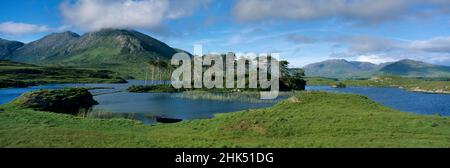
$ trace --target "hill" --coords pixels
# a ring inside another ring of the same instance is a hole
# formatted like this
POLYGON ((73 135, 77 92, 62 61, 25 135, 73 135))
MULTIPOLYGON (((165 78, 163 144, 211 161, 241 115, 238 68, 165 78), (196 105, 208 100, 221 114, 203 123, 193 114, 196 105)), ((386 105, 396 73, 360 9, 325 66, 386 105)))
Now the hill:
POLYGON ((406 59, 385 66, 378 71, 377 74, 384 75, 406 76, 411 77, 450 77, 450 67, 446 66, 435 65, 423 62, 406 59))

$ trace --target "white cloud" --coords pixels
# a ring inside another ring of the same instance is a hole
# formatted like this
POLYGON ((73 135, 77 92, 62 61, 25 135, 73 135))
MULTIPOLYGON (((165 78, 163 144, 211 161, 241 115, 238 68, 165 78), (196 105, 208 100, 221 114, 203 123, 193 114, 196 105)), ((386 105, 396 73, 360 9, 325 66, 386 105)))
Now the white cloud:
POLYGON ((334 42, 339 42, 348 45, 348 51, 351 52, 364 54, 371 53, 378 53, 401 52, 414 52, 437 53, 445 53, 450 54, 450 37, 437 37, 425 40, 404 41, 395 39, 384 38, 368 36, 354 36, 352 37, 342 37, 343 40, 339 40, 334 42))
POLYGON ((364 62, 368 62, 376 64, 384 63, 389 62, 394 62, 399 60, 394 58, 378 55, 361 55, 356 58, 356 61, 364 62))
POLYGON ((0 23, 0 32, 1 34, 12 35, 22 35, 33 34, 42 32, 46 32, 50 30, 49 26, 41 25, 29 24, 25 23, 9 22, 3 22, 5 23, 0 23))
POLYGON ((209 2, 209 0, 200 0, 196 1, 182 0, 78 0, 75 2, 71 2, 67 1, 61 4, 60 7, 62 14, 67 24, 73 25, 84 30, 93 31, 105 28, 156 28, 160 27, 163 21, 167 19, 176 19, 191 15, 194 10, 198 7, 209 2))
POLYGON ((446 53, 450 53, 450 37, 438 37, 429 40, 415 41, 410 44, 410 47, 413 49, 421 50, 429 52, 436 52, 441 53, 439 52, 446 53))
POLYGON ((413 59, 435 63, 442 63, 449 62, 450 58, 450 37, 437 37, 425 40, 404 41, 400 40, 375 37, 356 36, 354 37, 346 37, 345 40, 336 40, 332 42, 340 44, 339 48, 343 48, 343 51, 331 54, 330 57, 341 57, 354 58, 359 61, 363 61, 375 63, 389 62, 406 58, 413 59))
POLYGON ((377 23, 405 18, 426 13, 428 9, 432 8, 441 11, 448 11, 450 4, 448 0, 370 0, 237 0, 233 8, 233 13, 238 20, 245 21, 259 21, 281 19, 303 20, 326 19, 337 19, 368 23, 377 23), (431 8, 417 8, 417 6, 426 6, 431 8))
POLYGON ((405 49, 405 43, 406 42, 393 39, 384 38, 371 36, 363 36, 359 35, 361 36, 349 36, 341 37, 334 39, 334 42, 340 43, 348 45, 349 49, 351 52, 360 53, 375 53, 396 51, 405 49))

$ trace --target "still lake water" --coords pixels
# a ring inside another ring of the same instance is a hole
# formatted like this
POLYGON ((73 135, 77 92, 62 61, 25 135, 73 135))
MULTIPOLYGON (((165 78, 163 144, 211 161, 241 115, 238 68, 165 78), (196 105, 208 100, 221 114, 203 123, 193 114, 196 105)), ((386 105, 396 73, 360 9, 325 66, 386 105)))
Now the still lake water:
POLYGON ((30 91, 42 89, 58 89, 70 87, 77 87, 96 88, 101 87, 102 89, 91 90, 95 100, 100 104, 93 107, 93 111, 106 111, 118 114, 132 114, 133 118, 140 120, 147 124, 155 123, 157 116, 161 117, 174 118, 186 120, 193 119, 211 118, 214 114, 219 113, 233 112, 238 111, 257 108, 263 108, 272 106, 276 103, 253 103, 234 101, 202 100, 187 99, 174 95, 179 93, 172 94, 168 93, 134 93, 122 92, 132 85, 142 85, 146 83, 143 81, 132 80, 125 84, 56 84, 37 86, 26 88, 14 88, 0 89, 0 104, 6 103, 14 99, 24 93, 30 91))
MULTIPOLYGON (((210 118, 217 113, 222 113, 238 111, 255 108, 263 108, 272 106, 275 103, 253 103, 234 101, 200 100, 186 99, 178 97, 168 93, 134 93, 120 92, 132 85, 141 85, 145 83, 144 81, 131 80, 126 84, 56 84, 37 86, 26 88, 14 88, 0 89, 0 104, 6 103, 26 92, 41 89, 57 89, 69 87, 85 87, 89 88, 98 87, 102 87, 102 89, 90 90, 95 95, 94 99, 101 103, 92 109, 107 111, 119 114, 128 114, 132 113, 135 118, 147 123, 155 123, 155 118, 149 116, 160 116, 187 120, 191 119, 210 118)), ((450 116, 450 94, 437 94, 415 93, 396 88, 351 87, 340 89, 334 88, 327 86, 308 86, 306 90, 312 90, 358 94, 367 96, 373 100, 378 102, 384 105, 401 111, 431 115, 438 114, 450 116)))

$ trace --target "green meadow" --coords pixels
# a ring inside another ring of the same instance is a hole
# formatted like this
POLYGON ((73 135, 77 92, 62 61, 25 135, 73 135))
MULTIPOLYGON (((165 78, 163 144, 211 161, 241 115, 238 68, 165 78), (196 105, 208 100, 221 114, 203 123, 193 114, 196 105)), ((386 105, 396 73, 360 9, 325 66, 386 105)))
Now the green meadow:
POLYGON ((0 147, 144 147, 199 147, 203 148, 218 147, 261 147, 265 148, 278 147, 450 147, 450 118, 438 116, 426 116, 397 111, 381 105, 363 96, 347 94, 339 94, 319 92, 298 92, 293 96, 269 108, 257 109, 216 115, 213 119, 190 120, 172 124, 144 125, 138 121, 123 119, 97 119, 23 109, 7 104, 0 107, 0 147))

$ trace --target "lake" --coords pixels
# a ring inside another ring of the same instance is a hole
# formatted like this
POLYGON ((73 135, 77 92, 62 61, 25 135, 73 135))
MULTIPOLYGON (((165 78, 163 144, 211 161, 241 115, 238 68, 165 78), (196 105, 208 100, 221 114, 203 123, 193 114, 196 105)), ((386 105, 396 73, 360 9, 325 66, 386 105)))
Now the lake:
MULTIPOLYGON (((269 103, 256 103, 250 102, 188 99, 177 96, 178 93, 173 94, 167 93, 134 93, 122 92, 132 85, 143 85, 145 81, 131 80, 126 84, 54 84, 30 87, 28 88, 14 88, 0 89, 0 104, 6 103, 26 92, 41 89, 58 89, 68 87, 78 87, 97 88, 101 87, 101 89, 90 90, 95 95, 94 99, 98 101, 99 105, 93 107, 93 111, 108 111, 117 114, 132 114, 133 118, 138 119, 147 124, 155 123, 155 117, 160 116, 170 118, 175 118, 187 120, 194 119, 211 118, 214 114, 238 111, 255 108, 263 108, 273 106, 276 101, 269 103)), ((446 116, 450 116, 450 95, 446 94, 435 94, 417 93, 395 88, 354 87, 342 88, 334 88, 327 86, 308 86, 306 90, 311 90, 357 94, 364 95, 384 105, 401 111, 431 115, 438 114, 446 116)))
POLYGON ((103 88, 99 89, 91 90, 95 100, 99 102, 99 105, 94 106, 92 110, 95 111, 106 111, 118 114, 126 114, 147 124, 155 123, 155 117, 161 117, 174 118, 186 120, 194 119, 211 118, 214 114, 239 111, 248 109, 259 108, 264 108, 272 106, 276 103, 275 102, 267 103, 254 103, 235 101, 204 100, 180 98, 177 94, 182 94, 180 93, 136 93, 120 92, 132 85, 142 85, 146 83, 142 81, 131 80, 126 84, 54 84, 30 87, 28 88, 14 88, 0 89, 0 104, 6 103, 26 92, 41 89, 58 89, 70 87, 103 88))

